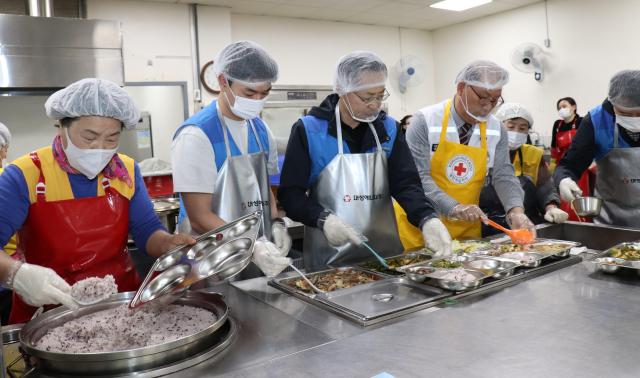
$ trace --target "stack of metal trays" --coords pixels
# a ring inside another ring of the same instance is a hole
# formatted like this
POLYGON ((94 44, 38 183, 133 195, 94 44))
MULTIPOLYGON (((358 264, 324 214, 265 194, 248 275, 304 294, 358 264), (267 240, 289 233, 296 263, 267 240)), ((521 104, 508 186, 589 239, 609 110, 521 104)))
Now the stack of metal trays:
POLYGON ((606 273, 622 273, 635 271, 640 275, 640 242, 625 242, 608 249, 598 257, 593 260, 589 261, 589 263, 594 265, 596 269, 606 273))
POLYGON ((307 277, 320 289, 327 292, 321 293, 314 293, 301 277, 291 275, 287 277, 272 279, 269 285, 317 306, 366 326, 439 304, 439 300, 451 294, 437 288, 415 283, 403 277, 395 277, 354 267, 338 268, 307 274, 307 277))
POLYGON ((170 301, 172 297, 178 296, 191 285, 206 278, 215 281, 220 281, 232 278, 238 274, 250 263, 254 245, 261 223, 261 212, 257 211, 229 223, 222 227, 203 234, 196 239, 196 244, 181 246, 164 254, 155 261, 129 306, 133 308, 164 296, 165 301, 170 301))

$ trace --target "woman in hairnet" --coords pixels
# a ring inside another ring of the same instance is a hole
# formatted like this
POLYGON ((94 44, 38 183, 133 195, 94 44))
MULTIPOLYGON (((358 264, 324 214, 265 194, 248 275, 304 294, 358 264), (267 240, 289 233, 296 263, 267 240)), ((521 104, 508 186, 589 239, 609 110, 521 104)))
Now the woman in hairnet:
POLYGON ((384 256, 398 254, 403 249, 399 239, 392 206, 391 196, 406 209, 411 223, 422 230, 428 245, 438 254, 450 253, 450 237, 421 188, 418 174, 398 122, 381 110, 383 102, 389 95, 386 89, 387 69, 380 57, 371 52, 357 51, 340 58, 335 72, 334 93, 325 98, 323 102, 294 124, 287 148, 278 196, 289 217, 305 224, 303 259, 307 270, 312 271, 323 269, 328 265, 343 265, 372 258, 362 242, 366 239, 371 247, 384 256))
POLYGON ((51 95, 45 103, 47 115, 57 121, 58 132, 51 144, 14 160, 0 176, 0 246, 18 230, 19 242, 18 249, 24 256, 25 262, 15 261, 4 252, 0 252, 0 283, 14 290, 14 301, 10 319, 10 323, 27 322, 37 307, 49 304, 62 304, 75 307, 70 295, 70 284, 89 277, 113 275, 120 291, 138 290, 140 281, 126 247, 128 233, 132 234, 138 248, 155 257, 181 244, 191 244, 196 241, 188 235, 171 235, 165 231, 153 209, 137 165, 131 158, 117 152, 120 135, 123 129, 135 127, 140 117, 131 97, 113 82, 96 79, 83 79, 51 95))
MULTIPOLYGON (((543 150, 537 147, 527 143, 529 132, 533 124, 533 118, 527 109, 516 103, 504 103, 495 115, 507 131, 510 160, 514 167, 516 175, 524 192, 524 207, 526 215, 536 224, 546 221, 556 223, 564 223, 567 219, 569 214, 558 208, 560 201, 547 164, 543 159, 543 150)), ((505 217, 505 212, 495 190, 492 185, 488 184, 483 189, 480 196, 480 208, 489 218, 506 226, 505 217)), ((482 235, 486 236, 498 233, 495 229, 482 225, 482 235)))
MULTIPOLYGON (((292 243, 283 221, 278 218, 275 200, 269 186, 268 176, 278 173, 277 145, 269 129, 260 116, 273 82, 277 81, 278 71, 277 64, 261 46, 249 41, 239 41, 226 46, 215 59, 214 69, 221 91, 218 99, 184 122, 175 133, 172 148, 172 159, 174 190, 181 195, 180 224, 178 229, 198 234, 217 228, 240 217, 258 210, 262 211, 262 227, 260 232, 265 238, 257 242, 254 249, 253 262, 268 276, 277 275, 292 262, 287 256, 292 243)), ((244 278, 257 275, 258 271, 251 273, 245 272, 244 278)))
MULTIPOLYGON (((493 109, 503 103, 502 90, 510 78, 507 70, 490 61, 475 61, 462 68, 456 79, 456 92, 453 98, 424 108, 414 114, 411 127, 407 130, 407 140, 419 172, 426 195, 434 201, 452 237, 457 238, 477 238, 481 236, 481 218, 485 216, 478 205, 481 191, 486 181, 491 182, 506 212, 506 221, 514 229, 526 228, 534 230, 534 225, 524 213, 523 194, 509 157, 508 138, 500 123, 491 113, 493 109)), ((421 243, 418 232, 402 221, 402 209, 396 209, 399 215, 401 235, 406 248, 421 243)))
POLYGON ((595 160, 598 168, 594 195, 603 199, 601 213, 593 221, 597 223, 638 228, 640 223, 640 70, 626 70, 617 73, 610 79, 608 98, 600 105, 591 110, 583 120, 569 149, 555 171, 553 177, 563 200, 570 202, 583 193, 576 182, 587 167, 595 160))

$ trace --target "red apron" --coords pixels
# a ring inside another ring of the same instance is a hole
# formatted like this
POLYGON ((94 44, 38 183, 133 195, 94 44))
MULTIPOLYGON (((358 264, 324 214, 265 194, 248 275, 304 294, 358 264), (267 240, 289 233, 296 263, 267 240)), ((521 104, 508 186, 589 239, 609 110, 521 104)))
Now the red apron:
MULTIPOLYGON (((571 130, 565 131, 558 131, 556 134, 556 147, 552 148, 552 156, 558 164, 568 150, 577 132, 575 120, 571 130)), ((585 170, 577 183, 585 195, 589 195, 590 191, 589 176, 589 171, 585 170)), ((568 202, 561 200, 560 208, 569 214, 569 220, 574 221, 582 221, 573 210, 568 202)))
MULTIPOLYGON (((30 206, 28 216, 19 233, 19 250, 23 251, 26 262, 51 268, 70 284, 89 277, 102 277, 108 274, 113 275, 120 291, 136 291, 141 283, 126 246, 128 234, 129 214, 129 200, 111 187, 108 179, 103 178, 102 183, 105 192, 105 196, 48 202, 45 197, 46 187, 39 157, 36 153, 31 153, 31 159, 40 170, 40 174, 36 190, 37 201, 30 206)), ((36 309, 24 303, 14 292, 12 309, 8 323, 20 323, 29 321, 36 309)))

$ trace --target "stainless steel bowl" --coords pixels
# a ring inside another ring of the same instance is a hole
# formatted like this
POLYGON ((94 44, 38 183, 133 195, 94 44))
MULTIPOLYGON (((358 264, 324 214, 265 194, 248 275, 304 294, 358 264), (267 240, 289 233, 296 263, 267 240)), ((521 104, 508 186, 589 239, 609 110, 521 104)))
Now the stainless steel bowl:
POLYGON ((466 272, 472 275, 476 278, 474 281, 466 282, 457 281, 441 278, 430 276, 437 284, 439 286, 444 289, 454 291, 465 291, 475 289, 483 283, 483 279, 486 275, 482 272, 470 270, 465 269, 466 272))
POLYGON ((600 270, 606 273, 614 273, 618 272, 622 268, 623 268, 627 261, 623 259, 611 257, 603 257, 599 258, 596 258, 594 261, 600 270))
POLYGON ((572 201, 572 205, 574 209, 578 216, 583 217, 594 217, 600 214, 601 209, 602 205, 602 199, 595 197, 578 197, 572 201))
POLYGON ((420 266, 411 266, 413 267, 408 267, 402 270, 407 276, 411 280, 417 282, 424 282, 428 277, 427 275, 436 271, 436 269, 430 267, 420 266))
POLYGON ((127 304, 134 296, 134 292, 121 293, 111 297, 106 301, 90 306, 82 307, 75 313, 65 307, 61 307, 48 311, 26 324, 20 331, 20 340, 22 348, 35 359, 37 366, 45 371, 50 372, 81 376, 126 374, 149 369, 179 361, 187 357, 212 346, 212 341, 216 341, 216 332, 224 325, 228 318, 228 307, 219 294, 187 291, 185 295, 173 303, 178 304, 203 308, 213 312, 217 319, 204 330, 193 335, 170 342, 148 347, 105 353, 87 353, 73 354, 44 351, 35 347, 35 343, 50 329, 61 325, 73 319, 99 311, 116 307, 127 304))
POLYGON ((506 252, 508 253, 501 254, 500 257, 503 258, 515 260, 520 261, 521 265, 528 268, 533 268, 537 267, 541 265, 542 260, 545 256, 544 254, 533 252, 506 252))

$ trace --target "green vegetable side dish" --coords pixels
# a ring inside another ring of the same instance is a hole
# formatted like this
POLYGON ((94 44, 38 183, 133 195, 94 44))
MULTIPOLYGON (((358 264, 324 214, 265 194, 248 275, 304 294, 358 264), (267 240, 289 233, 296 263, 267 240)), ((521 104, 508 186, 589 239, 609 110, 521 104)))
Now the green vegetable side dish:
POLYGON ((453 269, 458 268, 462 266, 462 263, 454 261, 446 260, 441 260, 434 262, 430 265, 435 268, 453 269))
POLYGON ((632 245, 626 245, 619 247, 615 247, 611 249, 609 254, 611 257, 620 258, 625 260, 634 261, 640 260, 640 245, 634 244, 636 245, 630 244, 632 245))
POLYGON ((453 240, 452 245, 452 251, 457 254, 466 253, 471 253, 480 250, 486 249, 491 246, 491 243, 489 242, 474 240, 466 240, 461 241, 457 240, 453 240))
POLYGON ((401 275, 405 273, 396 271, 395 269, 400 267, 425 261, 430 259, 431 257, 427 255, 417 254, 413 255, 409 255, 390 258, 385 259, 385 260, 389 266, 389 269, 384 268, 378 261, 372 261, 362 264, 361 266, 367 269, 375 270, 382 273, 394 275, 401 275))

